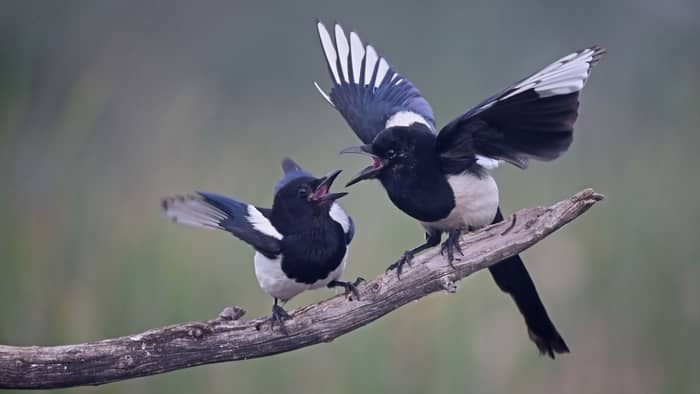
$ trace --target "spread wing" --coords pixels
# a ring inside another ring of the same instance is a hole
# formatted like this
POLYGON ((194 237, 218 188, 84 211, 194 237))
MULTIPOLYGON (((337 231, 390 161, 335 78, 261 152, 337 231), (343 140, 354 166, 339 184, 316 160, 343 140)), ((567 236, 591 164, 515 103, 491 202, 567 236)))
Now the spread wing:
POLYGON ((268 256, 277 256, 280 252, 280 241, 283 237, 268 219, 269 210, 261 208, 223 196, 211 193, 199 192, 193 195, 169 197, 161 200, 161 208, 164 216, 171 219, 175 222, 191 226, 228 231, 238 238, 254 247, 258 251, 268 256))
POLYGON ((316 83, 317 88, 321 94, 343 117, 358 137, 365 143, 371 143, 377 134, 386 128, 394 126, 406 126, 416 123, 425 124, 434 133, 435 129, 433 112, 429 104, 412 83, 396 72, 388 63, 385 58, 381 57, 372 46, 363 44, 357 33, 351 31, 348 37, 339 23, 335 25, 333 39, 323 23, 319 21, 317 27, 321 43, 333 85, 329 93, 324 92, 316 83))
POLYGON ((438 135, 436 145, 444 169, 449 172, 458 172, 477 162, 487 167, 503 160, 525 169, 530 159, 553 160, 567 150, 572 141, 574 124, 578 116, 579 93, 585 84, 593 67, 605 53, 605 49, 594 46, 570 54, 485 100, 445 126, 438 135))

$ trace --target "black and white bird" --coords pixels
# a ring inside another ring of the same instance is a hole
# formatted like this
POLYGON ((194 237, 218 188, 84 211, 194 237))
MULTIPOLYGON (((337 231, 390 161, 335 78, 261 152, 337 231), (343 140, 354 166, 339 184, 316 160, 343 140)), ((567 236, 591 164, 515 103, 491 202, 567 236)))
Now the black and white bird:
POLYGON ((348 193, 330 193, 331 185, 341 171, 335 170, 321 178, 317 178, 286 157, 281 163, 284 174, 274 187, 274 201, 271 209, 262 208, 224 196, 205 192, 197 192, 193 195, 164 198, 161 203, 163 215, 178 223, 197 227, 227 231, 255 248, 254 264, 256 277, 261 288, 274 298, 271 320, 272 325, 279 323, 282 330, 287 333, 282 321, 290 317, 277 301, 286 302, 303 291, 325 287, 343 287, 347 296, 352 295, 359 297, 356 287, 361 278, 353 283, 339 280, 345 269, 349 245, 354 235, 354 225, 352 220, 335 201, 348 193))
MULTIPOLYGON (((498 188, 489 171, 503 160, 524 169, 530 159, 550 161, 561 155, 570 146, 579 104, 579 93, 589 76, 592 66, 606 53, 603 48, 595 46, 571 53, 483 101, 449 123, 437 134, 433 113, 429 104, 413 84, 400 74, 370 45, 365 45, 356 32, 347 33, 336 23, 332 37, 322 22, 317 22, 318 33, 333 85, 329 93, 315 85, 326 101, 338 111, 365 145, 345 149, 340 153, 361 153, 371 157, 374 162, 348 182, 348 186, 365 179, 378 179, 395 205, 404 212, 419 221, 425 231, 426 242, 406 252, 389 269, 396 268, 398 275, 415 254, 440 244, 443 232, 449 235, 441 247, 451 265, 455 252, 461 253, 458 240, 461 233, 474 230, 503 220, 499 207, 498 188)), ((542 353, 554 358, 555 353, 566 353, 569 349, 549 318, 532 281, 519 256, 513 256, 491 267, 490 271, 500 289, 511 295, 525 319, 530 337, 542 353)))

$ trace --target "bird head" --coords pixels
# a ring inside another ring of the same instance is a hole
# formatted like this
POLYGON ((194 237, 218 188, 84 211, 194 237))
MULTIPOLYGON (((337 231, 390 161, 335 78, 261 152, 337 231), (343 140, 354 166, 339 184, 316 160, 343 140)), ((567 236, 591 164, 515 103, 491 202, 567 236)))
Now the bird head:
POLYGON ((334 170, 320 178, 313 177, 311 174, 303 170, 295 163, 290 159, 285 159, 282 164, 285 174, 276 187, 275 199, 273 207, 277 209, 283 209, 292 214, 319 213, 325 211, 327 212, 334 201, 348 194, 345 192, 333 193, 329 192, 333 182, 341 172, 341 170, 334 170))
POLYGON ((362 154, 368 156, 373 160, 372 164, 362 170, 349 180, 346 186, 350 186, 363 180, 374 179, 384 180, 388 177, 405 175, 414 170, 425 157, 422 156, 433 152, 434 142, 434 135, 421 125, 414 124, 413 126, 400 126, 388 128, 379 133, 370 144, 345 148, 340 152, 341 154, 352 153, 362 154))

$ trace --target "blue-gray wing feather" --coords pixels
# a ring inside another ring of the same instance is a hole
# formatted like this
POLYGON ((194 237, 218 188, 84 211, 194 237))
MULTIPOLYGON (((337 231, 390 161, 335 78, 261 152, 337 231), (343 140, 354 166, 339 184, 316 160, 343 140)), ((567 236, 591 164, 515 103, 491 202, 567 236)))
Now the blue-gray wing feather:
POLYGON ((329 94, 316 85, 322 95, 333 107, 337 109, 358 137, 365 143, 371 143, 377 134, 389 126, 407 126, 414 122, 424 123, 431 131, 435 132, 435 122, 432 109, 427 101, 413 84, 395 71, 383 57, 379 56, 371 45, 364 45, 356 33, 352 32, 347 36, 340 25, 335 25, 333 39, 322 22, 316 22, 322 47, 333 85, 329 94))

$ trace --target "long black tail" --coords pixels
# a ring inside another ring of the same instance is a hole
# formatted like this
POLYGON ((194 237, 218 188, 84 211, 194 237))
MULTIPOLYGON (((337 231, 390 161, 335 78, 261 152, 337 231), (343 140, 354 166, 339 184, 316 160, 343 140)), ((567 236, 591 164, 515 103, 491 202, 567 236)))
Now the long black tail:
MULTIPOLYGON (((530 338, 537 346, 541 354, 546 354, 555 359, 555 353, 569 353, 568 347, 550 319, 540 299, 534 284, 520 257, 515 255, 492 266, 489 269, 495 281, 501 290, 511 295, 525 320, 530 338)), ((499 208, 493 222, 493 224, 504 220, 499 208)))

